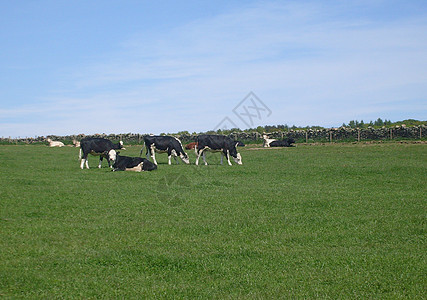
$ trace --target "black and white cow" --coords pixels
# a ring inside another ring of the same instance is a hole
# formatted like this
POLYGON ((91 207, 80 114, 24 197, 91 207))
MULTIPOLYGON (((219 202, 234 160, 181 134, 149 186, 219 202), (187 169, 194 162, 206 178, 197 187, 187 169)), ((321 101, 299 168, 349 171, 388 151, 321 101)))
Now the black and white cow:
MULTIPOLYGON (((160 153, 168 153, 168 164, 171 165, 171 156, 173 156, 177 164, 178 163, 177 156, 179 156, 184 163, 189 164, 189 158, 187 154, 183 149, 182 144, 180 140, 174 137, 170 136, 154 136, 148 135, 144 137, 144 144, 146 148, 146 155, 148 159, 150 155, 153 160, 154 164, 158 165, 155 157, 155 152, 160 153)), ((140 154, 141 156, 144 149, 142 147, 140 154)))
POLYGON ((85 164, 87 169, 89 169, 88 160, 88 155, 90 154, 96 156, 100 156, 100 160, 99 163, 98 168, 101 168, 102 161, 104 157, 106 158, 110 167, 111 167, 110 161, 116 161, 116 149, 124 149, 122 140, 116 144, 112 143, 110 140, 102 138, 85 138, 80 141, 80 152, 79 157, 81 160, 80 168, 83 169, 85 164))
POLYGON ((270 142, 269 147, 292 147, 295 145, 291 145, 295 143, 295 140, 293 138, 289 138, 285 140, 277 140, 270 142))
POLYGON ((226 157, 229 165, 231 166, 230 157, 231 156, 237 164, 242 165, 242 159, 240 153, 238 153, 236 147, 238 143, 229 137, 222 135, 199 135, 196 140, 196 144, 195 151, 197 156, 196 161, 196 165, 198 165, 199 159, 202 154, 205 165, 207 165, 205 155, 205 151, 217 152, 221 152, 221 165, 223 162, 223 157, 226 157))
POLYGON ((118 154, 121 152, 117 152, 116 159, 113 165, 113 170, 111 171, 134 171, 138 172, 145 171, 151 171, 157 169, 157 166, 153 163, 147 159, 139 157, 134 157, 122 156, 118 154))

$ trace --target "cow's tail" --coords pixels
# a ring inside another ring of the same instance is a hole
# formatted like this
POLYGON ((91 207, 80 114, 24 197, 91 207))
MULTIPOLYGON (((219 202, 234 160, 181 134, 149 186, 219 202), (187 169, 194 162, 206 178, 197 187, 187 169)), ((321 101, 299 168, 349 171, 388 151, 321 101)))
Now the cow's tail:
POLYGON ((80 147, 79 154, 79 160, 83 159, 82 158, 82 150, 80 147))

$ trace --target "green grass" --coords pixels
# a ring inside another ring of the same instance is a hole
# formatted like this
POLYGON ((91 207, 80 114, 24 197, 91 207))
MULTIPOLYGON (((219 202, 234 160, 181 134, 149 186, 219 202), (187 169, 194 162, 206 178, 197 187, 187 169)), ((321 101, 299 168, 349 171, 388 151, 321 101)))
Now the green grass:
MULTIPOLYGON (((151 172, 112 172, 106 167, 97 169, 97 157, 89 157, 90 170, 80 170, 77 148, 49 148, 45 146, 0 146, 0 298, 208 298, 426 298, 426 202, 427 146, 422 144, 388 144, 301 146, 293 148, 253 150, 240 148, 244 165, 219 166, 220 154, 207 154, 209 166, 167 165, 166 155, 158 155, 159 170, 151 172)), ((138 156, 140 148, 133 145, 121 154, 138 156)), ((193 163, 195 159, 194 151, 189 151, 193 163)))

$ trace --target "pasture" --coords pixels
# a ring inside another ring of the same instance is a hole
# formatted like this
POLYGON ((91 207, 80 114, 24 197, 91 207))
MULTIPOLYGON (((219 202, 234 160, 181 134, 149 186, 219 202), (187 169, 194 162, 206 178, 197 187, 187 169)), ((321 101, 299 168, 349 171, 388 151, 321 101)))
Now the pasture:
MULTIPOLYGON (((243 159, 243 165, 219 165, 220 155, 207 153, 208 166, 177 165, 167 166, 167 155, 156 155, 160 167, 154 172, 111 172, 105 160, 102 169, 97 169, 98 157, 89 156, 90 170, 80 170, 77 147, 49 148, 45 146, 23 145, 0 146, 0 297, 13 298, 288 298, 426 298, 426 206, 427 146, 423 144, 371 144, 299 145, 295 148, 263 149, 237 148, 243 159)), ((123 155, 138 156, 140 147, 127 145, 123 155)), ((189 150, 190 160, 194 165, 195 153, 189 150)))

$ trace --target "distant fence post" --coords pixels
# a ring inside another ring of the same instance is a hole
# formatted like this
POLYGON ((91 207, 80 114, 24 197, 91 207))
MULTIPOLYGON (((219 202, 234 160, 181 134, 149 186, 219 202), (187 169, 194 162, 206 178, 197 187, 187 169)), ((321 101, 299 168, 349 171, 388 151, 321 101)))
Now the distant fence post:
POLYGON ((306 139, 306 143, 308 143, 308 131, 307 129, 305 133, 306 139))
POLYGON ((419 134, 421 140, 422 138, 422 126, 420 126, 420 133, 419 134))
POLYGON ((360 129, 358 129, 358 130, 358 141, 359 143, 361 138, 360 129))
POLYGON ((390 139, 393 139, 393 130, 394 129, 390 128, 390 139))
POLYGON ((329 131, 330 139, 330 143, 332 143, 332 130, 329 131))

